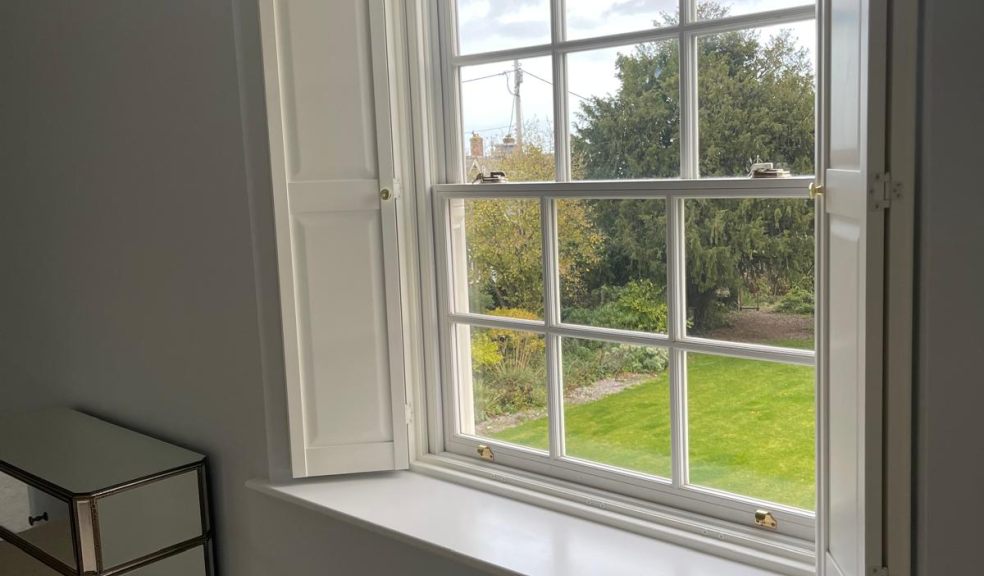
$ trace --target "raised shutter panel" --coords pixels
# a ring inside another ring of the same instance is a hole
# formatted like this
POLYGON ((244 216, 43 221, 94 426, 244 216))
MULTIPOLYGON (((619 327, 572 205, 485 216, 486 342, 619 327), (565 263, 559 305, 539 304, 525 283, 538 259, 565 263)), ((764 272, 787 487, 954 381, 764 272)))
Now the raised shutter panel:
POLYGON ((869 576, 882 566, 882 394, 884 250, 885 213, 873 203, 881 194, 885 164, 886 0, 829 0, 828 9, 826 79, 824 199, 822 242, 826 301, 820 399, 823 404, 820 439, 821 490, 818 511, 818 551, 819 573, 824 576, 869 576))
POLYGON ((395 189, 386 38, 383 0, 261 0, 261 21, 283 327, 292 470, 295 478, 407 468, 409 459, 400 295, 400 271, 395 199, 381 200, 380 189, 395 189))

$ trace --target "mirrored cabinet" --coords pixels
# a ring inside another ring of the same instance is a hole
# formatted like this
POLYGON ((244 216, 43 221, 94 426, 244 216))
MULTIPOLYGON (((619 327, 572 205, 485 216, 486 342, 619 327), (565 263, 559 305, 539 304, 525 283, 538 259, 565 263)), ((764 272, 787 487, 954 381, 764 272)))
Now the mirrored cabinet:
POLYGON ((61 574, 69 576, 213 576, 210 521, 207 494, 205 456, 68 409, 51 409, 37 412, 0 418, 0 576, 47 576, 61 574))

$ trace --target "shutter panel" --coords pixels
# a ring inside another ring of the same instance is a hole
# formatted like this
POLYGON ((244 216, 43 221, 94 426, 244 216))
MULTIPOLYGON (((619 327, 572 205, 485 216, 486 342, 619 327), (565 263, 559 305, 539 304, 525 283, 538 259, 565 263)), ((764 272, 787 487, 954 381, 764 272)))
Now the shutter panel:
POLYGON ((826 47, 825 154, 822 245, 827 299, 825 310, 825 354, 821 374, 822 420, 820 434, 821 491, 818 512, 818 550, 819 574, 826 576, 869 576, 882 566, 882 391, 884 254, 885 213, 873 201, 881 195, 885 163, 886 105, 886 0, 832 0, 828 3, 826 47))
POLYGON ((283 327, 292 469, 295 477, 364 472, 407 468, 409 459, 401 312, 399 245, 396 224, 396 193, 382 201, 380 191, 385 188, 395 192, 389 73, 383 0, 261 0, 261 21, 283 327))

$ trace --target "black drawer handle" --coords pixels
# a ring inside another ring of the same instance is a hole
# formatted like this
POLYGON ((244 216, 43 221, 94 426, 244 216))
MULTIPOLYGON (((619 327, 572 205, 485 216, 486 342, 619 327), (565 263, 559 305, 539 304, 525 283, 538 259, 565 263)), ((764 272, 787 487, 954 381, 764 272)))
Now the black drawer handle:
POLYGON ((38 516, 34 517, 29 516, 28 520, 30 525, 33 526, 37 523, 44 521, 49 521, 48 513, 46 512, 38 516))

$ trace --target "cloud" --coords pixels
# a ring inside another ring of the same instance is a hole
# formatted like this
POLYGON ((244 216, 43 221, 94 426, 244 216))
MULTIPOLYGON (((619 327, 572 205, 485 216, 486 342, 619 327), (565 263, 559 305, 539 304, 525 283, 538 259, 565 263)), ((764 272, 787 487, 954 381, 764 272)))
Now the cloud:
POLYGON ((673 13, 677 11, 679 4, 673 0, 619 0, 612 3, 604 12, 604 16, 631 16, 643 14, 649 16, 657 15, 661 12, 669 12, 673 13))

